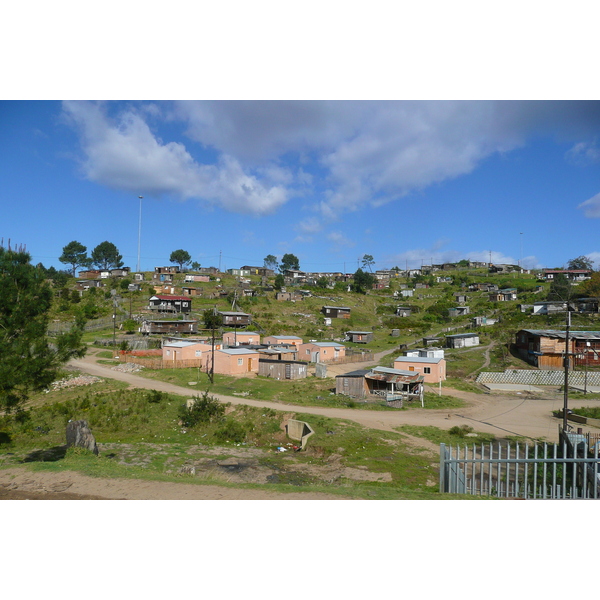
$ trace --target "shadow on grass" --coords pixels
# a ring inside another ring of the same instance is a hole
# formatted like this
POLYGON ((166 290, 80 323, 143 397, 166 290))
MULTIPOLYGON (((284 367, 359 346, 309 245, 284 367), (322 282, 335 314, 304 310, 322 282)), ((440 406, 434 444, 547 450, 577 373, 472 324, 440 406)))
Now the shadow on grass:
POLYGON ((12 440, 11 436, 8 433, 4 432, 0 432, 0 445, 7 444, 9 444, 12 440))
POLYGON ((65 458, 67 450, 67 445, 57 446, 52 448, 40 450, 36 450, 30 453, 21 461, 25 463, 32 462, 55 462, 65 458))

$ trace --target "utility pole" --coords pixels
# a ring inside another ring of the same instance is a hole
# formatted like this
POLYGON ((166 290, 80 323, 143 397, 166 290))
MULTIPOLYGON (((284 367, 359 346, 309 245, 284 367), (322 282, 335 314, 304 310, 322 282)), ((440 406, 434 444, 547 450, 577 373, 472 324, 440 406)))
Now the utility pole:
POLYGON ((563 416, 563 431, 566 432, 568 427, 567 423, 568 401, 568 387, 569 365, 569 332, 571 317, 568 300, 567 302, 566 323, 564 369, 564 393, 563 416))
POLYGON ((221 272, 221 258, 222 252, 220 249, 219 256, 219 272, 221 272))

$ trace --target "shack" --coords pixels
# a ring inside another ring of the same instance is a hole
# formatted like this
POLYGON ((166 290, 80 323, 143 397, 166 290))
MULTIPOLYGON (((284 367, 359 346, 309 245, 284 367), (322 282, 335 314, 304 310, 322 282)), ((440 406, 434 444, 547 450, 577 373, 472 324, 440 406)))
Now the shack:
POLYGON ((479 345, 479 333, 466 333, 464 334, 458 334, 446 336, 446 346, 449 348, 460 348, 474 346, 479 345))
POLYGON ((302 361, 284 360, 276 360, 264 358, 259 358, 259 362, 258 375, 279 380, 289 380, 306 378, 307 374, 307 369, 308 363, 302 361))
POLYGON ((323 306, 321 311, 326 317, 333 318, 350 318, 351 309, 349 307, 329 306, 323 306))
POLYGON ((348 331, 346 333, 347 339, 345 340, 355 343, 370 343, 373 339, 373 332, 367 331, 348 331))
POLYGON ((139 332, 145 335, 152 334, 177 333, 196 334, 198 330, 198 324, 197 320, 153 320, 147 319, 142 322, 139 332))

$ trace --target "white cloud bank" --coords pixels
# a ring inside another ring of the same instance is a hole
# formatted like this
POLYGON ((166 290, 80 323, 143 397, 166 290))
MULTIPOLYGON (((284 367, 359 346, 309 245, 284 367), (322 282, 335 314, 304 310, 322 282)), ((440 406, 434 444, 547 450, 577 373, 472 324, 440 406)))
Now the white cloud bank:
POLYGON ((316 231, 324 221, 336 221, 342 212, 390 202, 431 185, 472 172, 486 158, 496 153, 505 153, 525 144, 531 135, 554 135, 576 142, 567 158, 593 160, 598 152, 593 139, 586 139, 600 130, 600 102, 380 101, 186 101, 160 104, 140 103, 136 109, 109 103, 102 105, 86 102, 65 102, 64 110, 80 133, 84 154, 83 171, 89 179, 111 187, 136 193, 141 190, 151 194, 172 194, 183 199, 196 198, 234 212, 262 215, 275 211, 293 198, 308 198, 314 216, 300 225, 303 232, 316 231), (162 141, 147 124, 184 124, 187 147, 177 141, 162 141), (212 151, 217 158, 209 164, 202 164, 192 157, 195 148, 212 151), (107 116, 110 110, 122 110, 113 120, 107 116))
MULTIPOLYGON (((239 162, 230 155, 222 154, 216 164, 200 164, 193 159, 183 144, 175 142, 164 143, 154 135, 140 114, 129 110, 122 112, 116 121, 110 121, 102 106, 87 102, 64 102, 64 112, 80 132, 82 146, 86 156, 81 166, 85 176, 91 180, 110 187, 135 193, 142 192, 153 195, 175 195, 182 199, 197 198, 222 207, 232 212, 266 214, 274 211, 289 199, 286 189, 281 185, 268 185, 268 172, 262 180, 245 173, 239 162)), ((278 169, 276 176, 281 179, 283 173, 278 169)))

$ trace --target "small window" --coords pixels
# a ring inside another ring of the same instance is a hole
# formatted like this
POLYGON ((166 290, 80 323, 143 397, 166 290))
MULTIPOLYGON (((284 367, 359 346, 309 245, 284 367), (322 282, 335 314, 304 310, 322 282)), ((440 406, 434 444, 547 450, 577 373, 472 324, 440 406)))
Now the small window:
POLYGON ((243 358, 238 358, 237 362, 238 366, 242 366, 243 364, 243 358))
POLYGON ((424 373, 426 374, 430 374, 431 372, 431 368, 429 367, 424 367, 424 373))
POLYGON ((166 353, 167 356, 170 356, 171 351, 169 350, 167 350, 166 353))
POLYGON ((195 352, 195 356, 198 357, 202 356, 201 355, 201 350, 196 350, 195 352))

